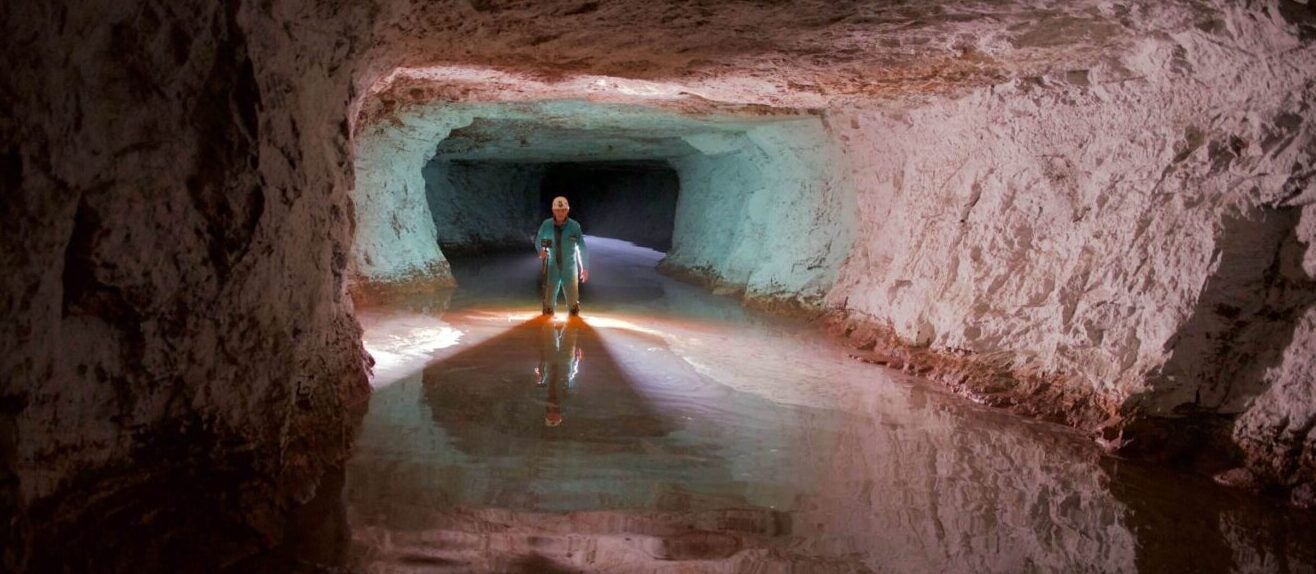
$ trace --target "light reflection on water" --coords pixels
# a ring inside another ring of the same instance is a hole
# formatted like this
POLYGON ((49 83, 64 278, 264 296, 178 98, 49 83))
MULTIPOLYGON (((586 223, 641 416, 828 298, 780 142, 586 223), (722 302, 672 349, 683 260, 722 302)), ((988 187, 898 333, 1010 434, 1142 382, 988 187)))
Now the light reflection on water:
POLYGON ((357 570, 418 571, 806 571, 810 572, 1295 571, 1312 569, 1311 518, 1191 477, 1104 458, 1091 443, 1071 431, 986 410, 892 371, 844 360, 844 351, 811 339, 805 326, 746 313, 734 302, 658 276, 652 270, 653 252, 629 252, 616 242, 593 240, 593 278, 584 293, 585 319, 551 321, 534 314, 533 278, 515 277, 520 259, 453 266, 463 287, 441 304, 398 302, 360 312, 368 346, 410 359, 376 367, 376 388, 347 470, 344 498, 352 542, 346 565, 357 570), (425 349, 407 348, 408 336, 425 349))

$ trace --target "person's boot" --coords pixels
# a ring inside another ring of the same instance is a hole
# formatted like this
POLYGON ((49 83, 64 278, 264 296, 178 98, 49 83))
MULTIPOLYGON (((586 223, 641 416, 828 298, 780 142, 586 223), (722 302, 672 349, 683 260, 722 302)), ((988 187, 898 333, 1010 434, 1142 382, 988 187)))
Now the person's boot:
POLYGON ((578 305, 570 307, 570 315, 573 316, 579 316, 580 311, 578 305))
POLYGON ((542 310, 542 315, 550 315, 554 314, 552 309, 548 307, 544 307, 542 310))

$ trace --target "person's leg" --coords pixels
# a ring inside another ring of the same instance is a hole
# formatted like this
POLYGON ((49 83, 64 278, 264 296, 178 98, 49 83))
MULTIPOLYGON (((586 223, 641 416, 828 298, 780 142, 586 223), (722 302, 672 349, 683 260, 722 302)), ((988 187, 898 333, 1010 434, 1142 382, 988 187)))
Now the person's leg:
POLYGON ((566 298, 571 314, 575 315, 579 313, 579 274, 573 269, 569 276, 560 278, 564 285, 566 293, 566 298))
POLYGON ((543 305, 542 310, 543 314, 550 314, 554 313, 557 296, 562 287, 561 283, 561 278, 557 272, 550 267, 545 282, 543 294, 543 305))

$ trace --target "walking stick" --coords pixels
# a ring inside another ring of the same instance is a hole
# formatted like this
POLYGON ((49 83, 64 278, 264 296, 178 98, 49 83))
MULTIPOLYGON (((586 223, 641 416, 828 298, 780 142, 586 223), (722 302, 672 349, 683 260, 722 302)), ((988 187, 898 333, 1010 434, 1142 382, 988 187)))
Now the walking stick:
POLYGON ((540 289, 541 303, 544 296, 544 292, 548 287, 548 280, 547 276, 548 268, 548 261, 551 254, 552 239, 545 239, 541 241, 541 248, 547 251, 541 261, 540 289))

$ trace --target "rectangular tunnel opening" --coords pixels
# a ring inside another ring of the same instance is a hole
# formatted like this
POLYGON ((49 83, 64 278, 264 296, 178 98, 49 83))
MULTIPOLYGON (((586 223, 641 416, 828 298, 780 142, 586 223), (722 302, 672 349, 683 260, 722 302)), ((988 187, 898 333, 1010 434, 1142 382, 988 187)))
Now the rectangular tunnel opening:
POLYGON ((566 197, 573 207, 570 215, 579 222, 589 235, 623 240, 664 253, 670 250, 680 188, 679 176, 668 161, 645 161, 575 162, 548 165, 540 184, 538 203, 543 218, 551 217, 548 207, 554 197, 566 197))
MULTIPOLYGON (((522 254, 535 261, 534 235, 548 217, 551 198, 564 195, 572 205, 570 217, 582 224, 582 235, 621 240, 643 252, 661 272, 727 294, 743 295, 748 299, 789 299, 803 306, 819 306, 847 250, 855 220, 846 174, 824 121, 804 110, 742 110, 690 112, 656 107, 563 100, 522 104, 492 103, 446 104, 414 109, 396 122, 366 130, 358 147, 354 261, 359 290, 444 289, 462 285, 456 262, 522 254)), ((589 266, 592 276, 612 263, 605 256, 589 266)), ((615 270, 617 278, 639 268, 626 263, 615 270)))
POLYGON ((531 249, 531 235, 542 221, 552 216, 549 205, 554 197, 566 197, 572 206, 570 216, 581 224, 588 235, 621 240, 664 253, 671 249, 680 184, 679 174, 666 160, 588 161, 543 163, 449 160, 436 157, 423 168, 427 202, 442 252, 452 260, 531 249))

